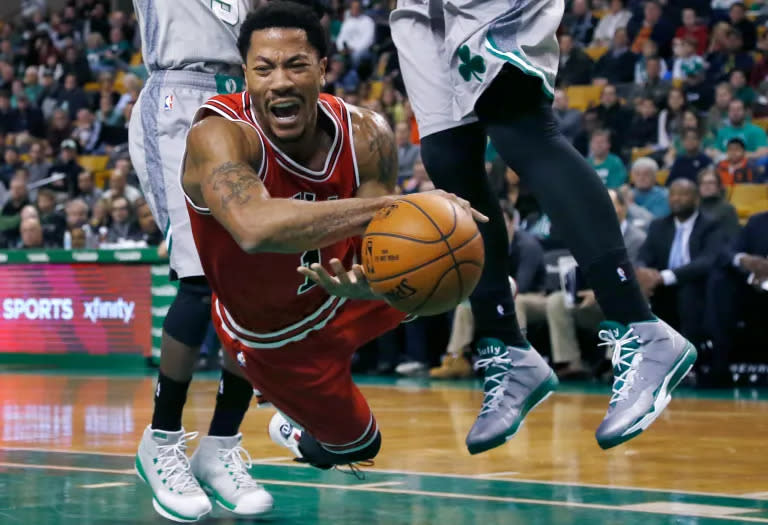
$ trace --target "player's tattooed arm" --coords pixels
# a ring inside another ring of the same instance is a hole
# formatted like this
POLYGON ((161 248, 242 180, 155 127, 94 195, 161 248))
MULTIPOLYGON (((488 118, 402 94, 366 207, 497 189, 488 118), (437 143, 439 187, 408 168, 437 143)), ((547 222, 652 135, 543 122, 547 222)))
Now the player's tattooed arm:
POLYGON ((351 107, 354 144, 360 178, 360 186, 357 196, 366 197, 394 194, 395 190, 398 172, 398 164, 397 149, 393 133, 384 117, 373 111, 363 108, 351 107))
POLYGON ((184 168, 183 184, 185 190, 195 204, 209 209, 214 218, 225 228, 245 252, 299 253, 329 245, 349 237, 361 235, 376 211, 390 203, 391 197, 360 198, 313 202, 271 197, 253 166, 260 166, 263 153, 257 136, 236 124, 220 118, 210 117, 193 126, 187 138, 187 156, 184 168))

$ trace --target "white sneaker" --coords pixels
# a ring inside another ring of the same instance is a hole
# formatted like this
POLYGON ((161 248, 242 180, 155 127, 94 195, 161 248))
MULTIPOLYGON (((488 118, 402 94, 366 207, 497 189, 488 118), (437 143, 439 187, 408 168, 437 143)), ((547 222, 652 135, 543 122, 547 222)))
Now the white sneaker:
POLYGON ((190 471, 190 464, 185 452, 188 441, 197 437, 197 432, 185 433, 184 429, 174 432, 154 430, 149 425, 145 430, 136 456, 135 465, 138 476, 150 486, 153 496, 153 506, 160 515, 172 521, 187 523, 197 521, 211 511, 212 507, 208 498, 190 471))
POLYGON ((219 506, 239 516, 254 516, 270 511, 273 505, 273 498, 250 474, 248 470, 252 465, 251 457, 246 450, 241 447, 242 433, 229 437, 207 436, 202 438, 199 446, 190 460, 192 472, 204 490, 211 495, 219 506))
POLYGON ((299 441, 303 432, 295 426, 278 411, 272 418, 268 427, 270 436, 273 442, 280 446, 287 448, 298 458, 303 457, 299 449, 299 441))

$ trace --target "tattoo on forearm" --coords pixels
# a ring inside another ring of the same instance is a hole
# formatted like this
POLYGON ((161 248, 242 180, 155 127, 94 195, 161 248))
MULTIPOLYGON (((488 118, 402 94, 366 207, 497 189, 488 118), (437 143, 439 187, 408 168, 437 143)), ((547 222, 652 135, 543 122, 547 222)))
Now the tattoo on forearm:
POLYGON ((211 185, 213 190, 221 197, 221 207, 225 209, 232 203, 238 205, 242 205, 248 202, 253 196, 247 191, 261 183, 259 178, 248 164, 241 162, 226 162, 213 170, 208 183, 211 185))

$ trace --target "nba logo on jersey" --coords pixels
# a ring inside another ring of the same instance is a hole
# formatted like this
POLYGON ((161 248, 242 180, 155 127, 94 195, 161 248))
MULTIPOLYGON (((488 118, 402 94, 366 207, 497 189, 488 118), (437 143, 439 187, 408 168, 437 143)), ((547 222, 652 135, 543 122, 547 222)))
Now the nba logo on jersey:
POLYGON ((165 111, 169 111, 173 109, 174 97, 173 95, 166 95, 164 99, 164 109, 165 111))
POLYGON ((246 365, 245 357, 243 352, 239 352, 236 357, 238 362, 241 367, 245 367, 246 365))
POLYGON ((621 267, 617 267, 617 270, 616 270, 620 280, 620 282, 627 282, 627 280, 628 280, 625 272, 621 267))

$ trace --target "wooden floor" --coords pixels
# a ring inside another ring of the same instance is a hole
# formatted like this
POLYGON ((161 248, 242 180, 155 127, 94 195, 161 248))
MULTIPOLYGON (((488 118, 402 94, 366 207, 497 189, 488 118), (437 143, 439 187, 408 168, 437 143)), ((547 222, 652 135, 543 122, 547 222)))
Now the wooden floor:
MULTIPOLYGON (((645 435, 608 452, 599 449, 593 435, 606 409, 608 390, 566 387, 530 414, 520 433, 503 447, 479 456, 468 455, 463 442, 482 399, 476 385, 405 380, 368 380, 362 388, 375 411, 384 437, 383 449, 364 481, 340 472, 324 472, 292 463, 287 451, 272 444, 265 432, 272 410, 252 409, 244 423, 245 446, 256 461, 253 472, 275 496, 276 508, 266 522, 290 524, 509 524, 651 524, 768 523, 768 396, 759 392, 732 391, 713 396, 680 395, 645 435)), ((162 523, 151 507, 149 491, 132 472, 132 458, 137 442, 151 416, 153 376, 137 374, 68 375, 6 372, 0 375, 0 524, 162 523)), ((206 431, 215 396, 216 376, 209 374, 194 380, 185 411, 186 430, 206 431)), ((225 512, 217 508, 208 523, 235 523, 225 512)))

